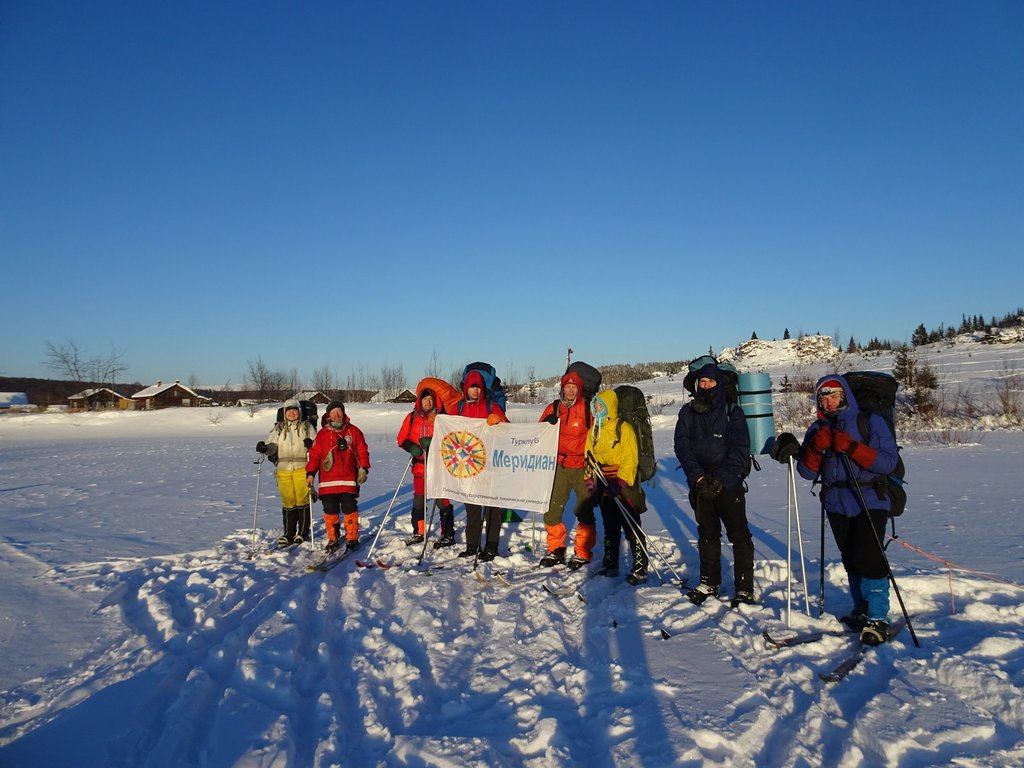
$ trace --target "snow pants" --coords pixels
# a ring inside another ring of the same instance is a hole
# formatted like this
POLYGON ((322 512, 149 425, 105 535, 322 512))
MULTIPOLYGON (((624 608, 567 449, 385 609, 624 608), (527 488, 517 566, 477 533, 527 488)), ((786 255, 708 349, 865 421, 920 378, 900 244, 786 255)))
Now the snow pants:
POLYGON ((699 499, 691 488, 688 500, 694 509, 698 530, 698 550, 701 582, 717 587, 722 583, 721 536, 723 524, 729 541, 733 545, 735 591, 753 592, 753 562, 754 550, 745 510, 745 490, 741 486, 734 489, 723 489, 714 500, 699 499))
POLYGON ((887 561, 880 544, 888 518, 887 512, 883 510, 872 510, 850 517, 836 513, 828 513, 829 524, 841 554, 843 564, 848 576, 849 586, 855 609, 866 609, 868 618, 888 620, 890 605, 887 561))

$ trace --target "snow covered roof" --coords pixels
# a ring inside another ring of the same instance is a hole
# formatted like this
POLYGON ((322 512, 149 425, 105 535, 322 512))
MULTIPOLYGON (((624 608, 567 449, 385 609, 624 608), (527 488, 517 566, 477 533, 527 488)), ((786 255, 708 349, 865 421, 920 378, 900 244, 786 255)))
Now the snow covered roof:
POLYGON ((136 393, 131 398, 136 399, 154 397, 176 386, 180 388, 189 394, 197 398, 207 399, 198 394, 188 387, 184 385, 178 380, 166 384, 159 380, 155 384, 136 393))
POLYGON ((126 400, 131 399, 107 387, 100 388, 92 388, 84 390, 68 397, 69 400, 82 400, 87 399, 98 393, 107 392, 117 397, 118 398, 126 400))

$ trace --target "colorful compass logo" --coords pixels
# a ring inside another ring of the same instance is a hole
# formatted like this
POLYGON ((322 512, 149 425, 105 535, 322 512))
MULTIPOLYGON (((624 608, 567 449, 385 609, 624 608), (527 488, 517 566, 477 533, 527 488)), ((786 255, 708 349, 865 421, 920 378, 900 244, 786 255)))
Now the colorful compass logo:
POLYGON ((441 459, 444 466, 451 476, 460 479, 471 478, 481 473, 486 465, 486 448, 482 440, 472 433, 463 431, 448 432, 441 441, 441 459))

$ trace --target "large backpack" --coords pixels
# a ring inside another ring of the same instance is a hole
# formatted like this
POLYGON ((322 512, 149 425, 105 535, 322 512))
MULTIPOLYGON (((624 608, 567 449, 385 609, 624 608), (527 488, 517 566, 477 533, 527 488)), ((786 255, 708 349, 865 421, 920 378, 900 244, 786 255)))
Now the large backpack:
POLYGON ((657 465, 654 449, 653 432, 645 394, 633 385, 618 385, 614 390, 617 397, 620 422, 617 426, 616 443, 621 439, 621 421, 627 421, 633 428, 637 439, 639 460, 638 465, 638 477, 641 482, 649 481, 655 476, 657 465))
POLYGON ((493 366, 484 362, 474 362, 465 366, 462 379, 463 389, 467 373, 476 370, 483 376, 485 391, 485 397, 488 402, 495 403, 505 412, 507 396, 504 387, 493 366))
MULTIPOLYGON (((568 366, 565 373, 575 373, 580 377, 583 389, 580 394, 585 406, 585 423, 588 430, 591 426, 592 416, 590 402, 600 389, 602 381, 602 374, 598 369, 582 361, 575 361, 568 366)), ((557 420, 561 404, 560 398, 556 398, 553 403, 553 415, 557 420)))
MULTIPOLYGON (((299 400, 300 408, 300 417, 302 420, 309 421, 315 429, 318 427, 317 404, 308 400, 299 400)), ((277 411, 277 423, 284 422, 284 409, 282 405, 277 411)))
MULTIPOLYGON (((858 429, 862 439, 867 439, 870 414, 875 413, 882 417, 895 442, 896 405, 896 395, 898 388, 898 381, 888 373, 872 371, 855 371, 844 375, 858 406, 858 429)), ((887 495, 890 501, 890 517, 896 517, 902 514, 905 508, 908 497, 904 488, 905 466, 898 452, 897 464, 893 472, 876 480, 873 486, 879 493, 887 495)))
POLYGON ((435 395, 435 407, 439 413, 446 413, 451 414, 456 413, 458 404, 462 397, 462 393, 448 382, 442 379, 434 377, 424 377, 417 385, 416 389, 417 395, 425 388, 433 391, 435 395))

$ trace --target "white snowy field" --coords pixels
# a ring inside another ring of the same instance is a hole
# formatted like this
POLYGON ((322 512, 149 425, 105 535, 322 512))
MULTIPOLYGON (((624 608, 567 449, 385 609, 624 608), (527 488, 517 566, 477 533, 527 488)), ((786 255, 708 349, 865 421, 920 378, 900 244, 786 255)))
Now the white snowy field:
MULTIPOLYGON (((748 512, 755 540, 760 607, 692 606, 672 583, 673 571, 696 580, 695 523, 670 449, 676 409, 654 417, 660 470, 643 523, 671 568, 655 557, 665 581, 632 588, 619 579, 552 576, 553 583, 579 580, 582 599, 545 593, 536 565, 543 536, 540 519, 505 526, 502 558, 479 570, 485 578, 502 572, 517 584, 481 583, 454 550, 427 554, 421 566, 402 540, 408 534, 412 484, 403 485, 373 553, 402 567, 363 569, 348 561, 327 574, 306 572, 307 551, 249 558, 257 483, 254 444, 268 432, 275 408, 256 413, 229 408, 141 413, 9 415, 0 419, 0 691, 0 766, 571 766, 1000 766, 1024 764, 1024 536, 1021 529, 1024 433, 986 431, 969 443, 906 445, 910 503, 887 550, 920 647, 905 630, 892 645, 874 650, 845 681, 828 685, 817 678, 853 650, 850 635, 785 649, 766 648, 762 630, 786 634, 787 469, 765 457, 749 479, 748 512)), ((375 535, 408 459, 393 443, 405 406, 351 405, 348 413, 367 435, 374 467, 360 499, 365 539, 375 535)), ((840 629, 833 615, 848 608, 843 574, 829 533, 825 540, 826 616, 817 617, 821 511, 806 482, 797 482, 811 610, 806 616, 797 567, 791 628, 840 629)), ((256 538, 261 551, 277 536, 281 518, 270 464, 261 472, 256 538)), ((535 421, 542 406, 511 406, 513 421, 535 421)), ((651 383, 663 394, 680 383, 651 383)))

